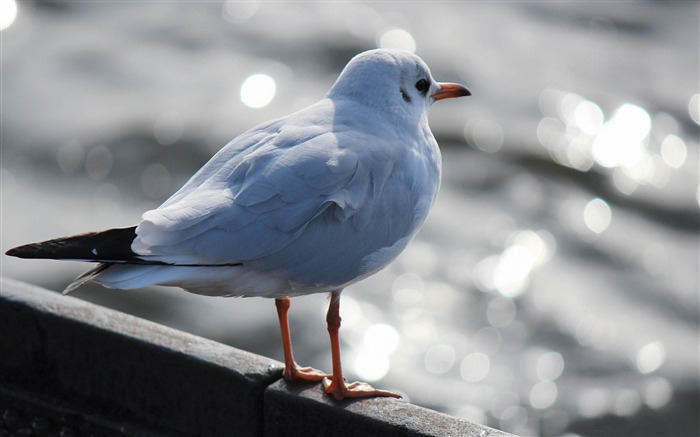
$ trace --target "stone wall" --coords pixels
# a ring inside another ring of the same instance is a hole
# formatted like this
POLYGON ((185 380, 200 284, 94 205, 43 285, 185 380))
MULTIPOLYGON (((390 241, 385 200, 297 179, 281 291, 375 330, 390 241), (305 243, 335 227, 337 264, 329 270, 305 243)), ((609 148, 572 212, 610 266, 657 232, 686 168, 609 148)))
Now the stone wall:
POLYGON ((33 435, 109 435, 166 436, 181 435, 234 436, 328 435, 340 436, 508 436, 503 432, 448 416, 395 399, 370 399, 336 402, 323 395, 319 384, 289 384, 281 379, 282 363, 54 292, 9 279, 0 279, 0 431, 0 435, 20 434, 30 429, 33 435))

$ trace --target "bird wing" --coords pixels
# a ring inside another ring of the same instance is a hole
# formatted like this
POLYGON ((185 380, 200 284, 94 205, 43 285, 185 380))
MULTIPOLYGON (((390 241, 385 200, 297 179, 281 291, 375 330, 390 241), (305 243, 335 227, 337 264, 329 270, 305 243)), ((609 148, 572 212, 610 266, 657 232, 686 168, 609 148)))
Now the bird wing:
POLYGON ((311 123, 302 119, 300 124, 288 119, 273 122, 239 136, 211 159, 186 185, 159 208, 146 212, 136 230, 137 237, 131 247, 143 259, 176 264, 216 265, 237 263, 265 258, 279 251, 300 237, 310 222, 325 213, 332 215, 333 221, 360 230, 369 223, 371 215, 368 199, 372 193, 379 190, 391 171, 391 162, 365 152, 360 157, 350 145, 363 141, 350 131, 337 133, 321 122, 311 123))

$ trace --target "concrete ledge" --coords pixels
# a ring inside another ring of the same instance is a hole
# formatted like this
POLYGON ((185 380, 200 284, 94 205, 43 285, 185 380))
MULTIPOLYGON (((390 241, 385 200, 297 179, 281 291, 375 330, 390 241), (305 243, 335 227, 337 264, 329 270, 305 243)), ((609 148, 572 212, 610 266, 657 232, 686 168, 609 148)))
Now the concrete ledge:
MULTIPOLYGON (((83 429, 82 434, 121 435, 216 435, 261 436, 294 435, 503 436, 508 434, 399 401, 387 399, 336 402, 324 396, 319 385, 289 385, 281 379, 281 363, 60 294, 8 279, 0 279, 0 403, 10 410, 8 417, 34 415, 65 424, 69 417, 74 429, 83 429)), ((6 417, 0 419, 0 431, 11 431, 12 426, 6 417)))
POLYGON ((386 437, 452 437, 461 436, 484 437, 506 437, 510 434, 462 420, 408 403, 402 400, 383 398, 337 401, 324 395, 319 386, 297 385, 280 380, 269 387, 265 394, 265 436, 270 437, 294 435, 315 435, 324 436, 339 435, 353 437, 381 436, 386 437))
POLYGON ((281 366, 279 362, 242 351, 57 293, 4 278, 0 283, 0 381, 6 386, 64 401, 70 399, 70 406, 88 414, 105 417, 122 424, 138 424, 168 434, 173 432, 209 435, 262 435, 262 409, 264 388, 281 377, 281 366))

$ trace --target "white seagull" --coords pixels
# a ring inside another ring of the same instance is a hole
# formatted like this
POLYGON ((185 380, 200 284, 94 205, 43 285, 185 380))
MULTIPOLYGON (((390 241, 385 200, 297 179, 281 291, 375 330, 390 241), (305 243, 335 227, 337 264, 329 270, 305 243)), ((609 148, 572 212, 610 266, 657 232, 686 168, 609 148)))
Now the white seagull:
POLYGON ((212 296, 254 296, 275 298, 284 348, 284 377, 291 381, 323 381, 326 393, 336 398, 399 395, 358 382, 347 384, 343 378, 338 331, 340 326, 339 303, 342 289, 383 269, 403 251, 424 222, 440 188, 441 154, 428 125, 427 110, 437 100, 471 95, 463 85, 435 82, 426 64, 418 56, 406 51, 378 49, 357 54, 346 66, 326 96, 318 102, 295 113, 262 124, 239 135, 216 154, 184 186, 158 208, 145 212, 136 226, 106 230, 21 246, 7 251, 8 256, 86 261, 100 263, 68 286, 66 293, 89 281, 116 289, 133 289, 153 285, 177 286, 193 293, 212 296), (291 296, 330 292, 327 320, 332 356, 332 375, 295 364, 287 316, 291 296))

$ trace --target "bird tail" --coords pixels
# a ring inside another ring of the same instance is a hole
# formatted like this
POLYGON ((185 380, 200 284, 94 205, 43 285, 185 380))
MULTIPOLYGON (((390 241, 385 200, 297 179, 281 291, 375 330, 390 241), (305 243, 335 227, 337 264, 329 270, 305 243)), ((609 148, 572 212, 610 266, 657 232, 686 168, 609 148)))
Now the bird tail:
POLYGON ((210 295, 264 295, 270 289, 287 291, 288 282, 266 274, 250 272, 242 268, 240 263, 213 265, 183 264, 177 265, 155 260, 150 260, 133 252, 131 246, 136 236, 136 227, 120 228, 66 237, 20 246, 6 251, 7 255, 22 258, 82 261, 98 263, 95 267, 79 276, 67 286, 63 293, 67 294, 88 282, 92 281, 109 288, 131 289, 160 284, 181 287, 194 293, 210 295), (240 283, 234 287, 230 285, 236 281, 240 283))
POLYGON ((95 267, 75 278, 62 292, 62 294, 66 295, 90 281, 94 279, 102 272, 114 264, 106 263, 100 263, 95 267))
POLYGON ((131 249, 131 244, 136 237, 135 226, 125 228, 115 228, 99 232, 95 232, 60 238, 24 245, 9 250, 5 253, 10 256, 29 259, 44 259, 67 260, 94 262, 137 262, 142 261, 131 249))
POLYGON ((131 244, 136 237, 135 226, 126 228, 115 228, 99 232, 95 232, 60 238, 24 245, 7 250, 6 255, 28 259, 48 259, 93 262, 100 262, 97 266, 76 278, 62 293, 67 294, 93 279, 112 265, 119 263, 145 263, 131 249, 131 244))

